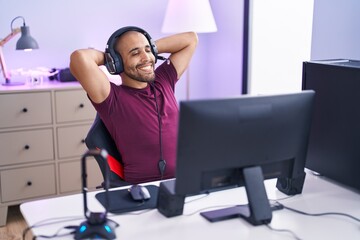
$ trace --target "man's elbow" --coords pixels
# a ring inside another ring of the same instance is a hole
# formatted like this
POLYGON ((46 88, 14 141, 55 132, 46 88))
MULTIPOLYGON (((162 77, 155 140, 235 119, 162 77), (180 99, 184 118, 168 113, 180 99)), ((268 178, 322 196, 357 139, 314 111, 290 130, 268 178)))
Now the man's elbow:
POLYGON ((72 74, 78 79, 77 77, 79 69, 81 65, 81 60, 82 62, 83 55, 81 50, 75 50, 70 56, 70 62, 69 67, 72 74))
POLYGON ((191 44, 195 46, 198 44, 198 37, 197 33, 192 31, 193 32, 188 32, 189 36, 189 39, 191 39, 191 44))
POLYGON ((71 66, 73 67, 78 63, 81 61, 82 55, 82 50, 75 50, 75 51, 71 53, 70 58, 70 68, 71 66))

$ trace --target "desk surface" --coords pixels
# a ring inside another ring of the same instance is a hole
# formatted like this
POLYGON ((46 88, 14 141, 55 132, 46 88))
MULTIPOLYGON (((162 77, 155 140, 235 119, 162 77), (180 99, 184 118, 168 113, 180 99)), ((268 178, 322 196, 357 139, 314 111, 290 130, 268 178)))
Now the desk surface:
MULTIPOLYGON (((290 233, 272 231, 265 226, 258 226, 254 227, 241 218, 211 223, 200 216, 199 212, 211 210, 221 207, 247 203, 245 188, 241 187, 209 194, 201 199, 202 195, 187 197, 183 215, 171 218, 166 218, 155 209, 136 215, 132 214, 116 215, 109 214, 108 218, 113 220, 120 224, 116 231, 117 239, 140 239, 153 240, 170 239, 174 240, 179 239, 217 239, 295 239, 290 233)), ((280 201, 285 206, 312 213, 333 212, 342 212, 360 218, 360 194, 337 184, 307 172, 303 193, 280 201)), ((302 215, 284 209, 273 213, 273 217, 270 227, 275 228, 292 230, 300 239, 360 239, 360 223, 347 217, 333 215, 314 217, 302 215)), ((33 228, 33 235, 51 235, 64 226, 71 225, 78 225, 84 220, 83 213, 83 200, 81 194, 72 195, 23 203, 20 207, 23 215, 29 225, 40 223, 47 223, 52 219, 61 218, 78 219, 70 221, 33 228)), ((275 186, 276 180, 265 180, 265 186, 269 199, 280 199, 288 196, 278 191, 275 186)), ((89 209, 94 212, 103 210, 102 206, 94 197, 97 192, 92 192, 87 195, 89 209)), ((73 240, 73 234, 67 238, 73 240)))

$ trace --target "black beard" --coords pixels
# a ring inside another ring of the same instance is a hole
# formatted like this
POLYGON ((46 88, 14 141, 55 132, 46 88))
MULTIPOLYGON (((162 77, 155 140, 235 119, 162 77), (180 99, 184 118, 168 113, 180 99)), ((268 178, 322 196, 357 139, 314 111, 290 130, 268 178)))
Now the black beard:
POLYGON ((152 82, 155 80, 155 75, 154 73, 154 77, 150 78, 151 79, 146 79, 136 75, 133 75, 124 70, 125 75, 126 75, 132 79, 137 81, 139 82, 143 82, 147 83, 152 82))

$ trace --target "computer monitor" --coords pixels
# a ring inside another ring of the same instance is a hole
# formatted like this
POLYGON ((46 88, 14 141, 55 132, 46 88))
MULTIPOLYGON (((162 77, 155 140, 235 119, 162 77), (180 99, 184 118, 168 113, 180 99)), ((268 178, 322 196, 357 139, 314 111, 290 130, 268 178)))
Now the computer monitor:
MULTIPOLYGON (((305 177, 304 170, 311 120, 314 91, 309 90, 296 93, 261 96, 250 96, 244 95, 234 98, 221 99, 184 101, 180 103, 180 114, 178 136, 175 193, 181 195, 197 194, 206 191, 232 186, 245 186, 249 203, 248 208, 240 211, 239 215, 254 225, 265 224, 271 221, 272 214, 266 193, 263 179, 278 178, 276 186, 281 191, 289 195, 301 193, 305 177)), ((211 221, 215 221, 231 217, 223 212, 211 212, 203 215, 211 221)), ((240 209, 235 209, 235 214, 240 209)))

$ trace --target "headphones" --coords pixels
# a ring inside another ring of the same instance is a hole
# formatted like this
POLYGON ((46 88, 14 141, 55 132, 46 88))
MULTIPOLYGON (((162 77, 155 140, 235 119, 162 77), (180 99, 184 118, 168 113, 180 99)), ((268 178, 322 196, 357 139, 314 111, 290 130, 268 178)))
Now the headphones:
POLYGON ((155 64, 159 56, 157 56, 158 52, 157 48, 155 43, 150 36, 146 31, 138 27, 132 26, 127 26, 129 27, 124 27, 119 29, 112 34, 109 39, 106 46, 105 53, 105 65, 110 74, 116 75, 121 73, 124 71, 123 62, 121 55, 114 49, 118 38, 123 34, 129 31, 136 31, 141 33, 145 36, 149 43, 153 54, 155 57, 155 64))

